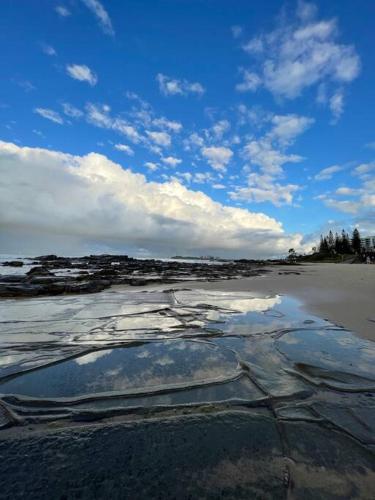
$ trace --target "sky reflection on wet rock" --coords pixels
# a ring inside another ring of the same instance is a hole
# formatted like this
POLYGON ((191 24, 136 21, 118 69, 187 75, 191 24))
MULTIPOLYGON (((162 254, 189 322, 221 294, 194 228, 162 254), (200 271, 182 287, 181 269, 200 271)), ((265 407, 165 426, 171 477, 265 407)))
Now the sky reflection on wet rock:
POLYGON ((249 293, 233 293, 197 290, 129 291, 113 289, 89 296, 62 297, 22 300, 7 300, 0 303, 0 312, 3 320, 0 324, 2 360, 0 367, 0 391, 3 403, 17 415, 27 416, 27 421, 50 420, 59 412, 61 418, 77 417, 81 412, 105 415, 128 411, 132 408, 173 408, 206 404, 268 408, 275 417, 282 420, 304 419, 313 422, 327 418, 339 428, 343 427, 355 437, 369 435, 362 415, 375 416, 373 399, 369 396, 375 391, 375 350, 372 343, 358 338, 350 332, 303 311, 299 302, 289 297, 279 296, 256 296, 249 293), (337 410, 344 405, 356 417, 350 421, 347 413, 337 410))

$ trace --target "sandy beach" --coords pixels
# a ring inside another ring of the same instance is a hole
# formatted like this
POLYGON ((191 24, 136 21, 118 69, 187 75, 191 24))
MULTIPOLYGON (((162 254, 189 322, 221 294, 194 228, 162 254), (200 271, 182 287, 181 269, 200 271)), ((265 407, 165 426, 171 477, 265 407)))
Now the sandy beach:
MULTIPOLYGON (((307 311, 329 320, 352 331, 363 338, 375 341, 375 266, 359 264, 304 264, 295 266, 282 266, 268 267, 269 273, 265 275, 235 280, 228 280, 220 282, 199 283, 199 288, 213 290, 254 292, 268 295, 281 294, 287 294, 302 301, 307 311)), ((188 286, 198 286, 190 282, 188 286)))

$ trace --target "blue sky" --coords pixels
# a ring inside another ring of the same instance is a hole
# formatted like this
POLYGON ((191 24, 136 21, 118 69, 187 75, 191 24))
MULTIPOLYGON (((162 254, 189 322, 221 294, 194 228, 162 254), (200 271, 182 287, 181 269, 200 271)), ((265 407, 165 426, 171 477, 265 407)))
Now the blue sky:
MULTIPOLYGON (((105 228, 122 213, 125 221, 132 212, 151 217, 153 222, 165 216, 173 229, 162 236, 172 244, 162 246, 155 240, 158 226, 135 237, 117 229, 110 235, 99 225, 71 248, 90 248, 131 249, 135 253, 184 251, 247 254, 251 232, 256 242, 267 234, 281 254, 290 244, 306 251, 322 229, 358 226, 363 233, 375 233, 375 136, 373 124, 375 70, 373 50, 375 36, 372 28, 375 6, 372 1, 305 2, 204 0, 142 1, 80 0, 17 2, 3 0, 0 33, 2 48, 0 108, 0 138, 3 142, 2 187, 12 199, 3 209, 3 242, 12 240, 6 250, 24 251, 30 232, 50 248, 58 243, 46 244, 59 233, 78 239, 78 220, 69 228, 68 214, 60 215, 65 205, 61 192, 63 185, 36 183, 42 158, 28 164, 31 156, 58 153, 64 169, 74 154, 74 173, 82 182, 82 163, 91 152, 96 163, 78 197, 92 200, 95 185, 95 211, 101 211, 97 199, 110 200, 113 212, 103 224, 105 228), (113 174, 93 175, 108 161, 146 177, 138 188, 142 203, 128 201, 131 181, 125 177, 113 187, 113 174), (229 243, 224 245, 214 231, 208 241, 199 245, 206 215, 211 213, 210 224, 226 230, 230 222, 223 207, 244 209, 231 214, 237 221, 229 243), (187 235, 173 242, 173 231, 197 223, 196 244, 190 245, 187 235), (51 197, 60 227, 44 221, 42 215, 52 210, 51 205, 42 203, 46 196, 51 197), (184 206, 174 212, 167 196, 177 197, 184 206), (192 202, 199 204, 201 222, 196 213, 187 215, 192 202), (27 168, 30 176, 27 194, 21 180, 27 168), (9 155, 17 159, 19 178, 11 178, 15 171, 9 155), (39 207, 30 219, 35 197, 39 207), (21 208, 13 199, 25 199, 21 208), (201 192, 207 195, 204 202, 198 200, 201 192), (264 216, 263 229, 257 221, 264 216), (145 196, 157 201, 144 202, 145 196)), ((89 201, 76 209, 92 220, 93 208, 89 201)), ((265 253, 264 245, 256 244, 254 254, 265 253)), ((102 213, 110 211, 104 200, 102 213)), ((87 226, 83 216, 80 224, 87 226)))

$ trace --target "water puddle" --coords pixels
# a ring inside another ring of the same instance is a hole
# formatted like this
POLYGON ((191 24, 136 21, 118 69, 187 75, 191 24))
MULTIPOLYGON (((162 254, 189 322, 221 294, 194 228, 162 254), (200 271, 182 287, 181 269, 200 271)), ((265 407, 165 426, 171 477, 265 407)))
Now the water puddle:
POLYGON ((1 392, 43 398, 75 398, 83 396, 113 393, 125 395, 142 394, 209 385, 238 378, 241 373, 235 353, 207 343, 192 341, 180 341, 170 340, 162 343, 155 342, 137 347, 98 350, 52 366, 13 378, 1 385, 1 392))
POLYGON ((281 411, 282 415, 315 415, 317 406, 327 403, 350 406, 355 413, 373 410, 373 394, 375 390, 375 345, 322 319, 303 312, 299 302, 288 297, 276 296, 259 297, 248 293, 207 292, 202 290, 132 291, 112 290, 88 296, 46 298, 26 300, 7 300, 0 302, 0 336, 1 340, 0 389, 4 403, 11 406, 14 412, 33 418, 33 406, 48 417, 50 407, 60 408, 64 415, 69 415, 68 407, 103 410, 133 406, 148 407, 163 405, 170 406, 213 402, 256 406, 260 401, 275 412, 281 411))

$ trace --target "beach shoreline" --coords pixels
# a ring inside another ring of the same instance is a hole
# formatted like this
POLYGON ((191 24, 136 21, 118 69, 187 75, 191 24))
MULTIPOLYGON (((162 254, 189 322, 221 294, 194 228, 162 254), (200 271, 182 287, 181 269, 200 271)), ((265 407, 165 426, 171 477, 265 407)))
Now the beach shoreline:
POLYGON ((175 286, 190 287, 211 290, 241 292, 248 292, 265 295, 288 295, 301 301, 305 310, 330 321, 351 331, 364 339, 375 341, 375 266, 360 264, 309 264, 288 266, 264 266, 269 272, 264 275, 238 279, 196 283, 192 282, 184 282, 175 286))

